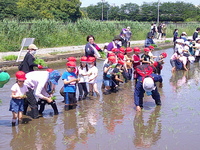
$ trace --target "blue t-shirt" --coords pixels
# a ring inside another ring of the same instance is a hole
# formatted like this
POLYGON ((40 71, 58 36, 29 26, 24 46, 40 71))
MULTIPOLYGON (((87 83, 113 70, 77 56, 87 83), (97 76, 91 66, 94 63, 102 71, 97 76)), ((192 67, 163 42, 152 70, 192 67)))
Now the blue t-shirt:
MULTIPOLYGON (((76 82, 72 82, 69 84, 64 84, 64 92, 76 92, 76 82)), ((62 80, 66 79, 68 81, 74 79, 78 78, 77 77, 75 73, 73 72, 66 72, 68 71, 64 72, 62 76, 62 80)))

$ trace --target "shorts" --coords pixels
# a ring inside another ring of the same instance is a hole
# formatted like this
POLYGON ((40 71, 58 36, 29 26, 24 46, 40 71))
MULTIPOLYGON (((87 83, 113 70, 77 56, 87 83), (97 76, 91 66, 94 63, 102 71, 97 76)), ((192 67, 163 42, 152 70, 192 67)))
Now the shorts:
POLYGON ((111 86, 112 85, 112 81, 110 80, 103 80, 104 86, 111 86))
POLYGON ((10 104, 9 112, 10 111, 17 113, 21 111, 21 112, 24 111, 24 99, 11 99, 10 104))
POLYGON ((162 36, 166 36, 166 33, 162 33, 162 36))

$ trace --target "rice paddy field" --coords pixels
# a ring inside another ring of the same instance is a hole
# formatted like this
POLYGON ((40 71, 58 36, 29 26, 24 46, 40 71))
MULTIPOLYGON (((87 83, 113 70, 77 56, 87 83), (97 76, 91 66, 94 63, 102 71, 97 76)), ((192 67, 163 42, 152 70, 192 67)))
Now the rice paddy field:
MULTIPOLYGON (((159 88, 159 92, 161 96, 162 106, 156 106, 153 99, 149 96, 144 96, 144 109, 140 113, 135 111, 133 95, 134 89, 134 84, 133 79, 127 83, 121 83, 119 92, 108 95, 103 95, 101 90, 103 61, 98 61, 97 65, 99 72, 97 84, 100 91, 100 97, 92 96, 83 101, 79 101, 76 109, 65 111, 64 106, 62 102, 63 98, 59 93, 60 88, 64 85, 60 79, 55 95, 59 113, 57 116, 53 116, 53 111, 50 105, 47 105, 42 118, 32 120, 29 116, 24 116, 25 124, 20 124, 14 127, 11 126, 12 113, 8 111, 10 98, 10 88, 15 82, 14 76, 0 91, 1 95, 0 114, 0 129, 1 133, 0 140, 0 149, 4 150, 43 150, 47 149, 58 150, 64 149, 69 150, 128 150, 138 149, 159 150, 197 150, 200 146, 199 140, 200 136, 199 126, 200 120, 200 82, 199 84, 200 74, 199 63, 191 64, 189 71, 178 71, 172 75, 169 59, 173 52, 172 48, 154 51, 154 55, 158 55, 163 52, 167 52, 168 56, 165 61, 161 74, 163 79, 163 88, 159 88)), ((62 74, 65 70, 65 62, 59 64, 54 69, 59 70, 62 74)))

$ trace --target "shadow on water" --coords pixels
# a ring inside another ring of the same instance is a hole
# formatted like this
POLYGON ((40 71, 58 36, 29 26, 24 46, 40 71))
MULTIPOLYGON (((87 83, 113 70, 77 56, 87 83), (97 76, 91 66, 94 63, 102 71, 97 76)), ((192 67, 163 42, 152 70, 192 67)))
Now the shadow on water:
MULTIPOLYGON (((199 140, 200 130, 199 132, 200 112, 200 100, 199 96, 200 84, 199 85, 200 76, 199 63, 192 64, 189 72, 179 71, 173 74, 171 72, 171 66, 169 62, 170 57, 174 49, 165 49, 167 50, 155 51, 153 55, 158 55, 163 52, 167 52, 168 56, 165 61, 161 74, 163 78, 163 88, 158 88, 161 97, 162 107, 156 107, 154 100, 149 96, 144 96, 144 110, 140 113, 136 113, 133 98, 134 84, 133 80, 127 83, 121 84, 119 92, 108 95, 102 95, 101 87, 102 79, 102 61, 97 62, 97 66, 99 70, 98 83, 98 88, 100 92, 100 97, 90 97, 85 100, 78 102, 78 106, 74 109, 67 111, 64 110, 63 98, 59 92, 64 83, 60 80, 55 94, 59 115, 54 116, 53 111, 50 105, 46 105, 43 117, 36 119, 30 120, 29 116, 25 116, 24 124, 20 124, 14 127, 11 126, 12 113, 8 111, 10 98, 10 88, 15 82, 14 77, 0 90, 2 103, 0 106, 1 110, 0 115, 0 129, 1 133, 0 140, 0 149, 19 149, 23 150, 32 149, 50 149, 54 150, 59 149, 80 149, 84 150, 88 149, 107 150, 120 150, 124 149, 129 150, 135 149, 172 150, 178 150, 197 149, 200 147, 199 140)), ((59 63, 59 67, 51 66, 53 68, 59 70, 62 74, 65 70, 65 62, 59 63)))

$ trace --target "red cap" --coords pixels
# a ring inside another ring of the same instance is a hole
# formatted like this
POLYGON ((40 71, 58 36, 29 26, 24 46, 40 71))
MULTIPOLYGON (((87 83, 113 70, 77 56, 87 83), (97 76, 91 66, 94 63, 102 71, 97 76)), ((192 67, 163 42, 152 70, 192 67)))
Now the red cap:
POLYGON ((147 48, 151 49, 154 49, 154 46, 151 45, 147 48))
POLYGON ((120 47, 119 51, 122 53, 125 53, 125 48, 124 47, 120 47))
POLYGON ((118 64, 124 65, 124 61, 118 60, 118 64))
POLYGON ((139 47, 134 47, 133 51, 134 49, 134 52, 140 52, 141 51, 139 47))
POLYGON ((111 56, 107 58, 109 59, 108 60, 114 63, 116 62, 116 60, 115 56, 111 56))
POLYGON ((94 57, 89 57, 87 61, 87 62, 92 63, 90 62, 95 62, 96 58, 94 57))
POLYGON ((52 72, 54 70, 51 68, 49 68, 45 71, 52 72))
POLYGON ((74 61, 70 61, 66 63, 66 66, 69 67, 76 67, 76 63, 74 61))
POLYGON ((119 52, 119 49, 115 48, 114 49, 113 47, 112 52, 119 52))
POLYGON ((146 52, 150 52, 150 49, 146 47, 147 48, 144 48, 145 53, 146 52))
POLYGON ((153 66, 156 67, 158 66, 158 62, 156 61, 154 61, 153 66))
POLYGON ((81 57, 80 61, 83 62, 87 62, 87 58, 88 57, 84 56, 82 57, 81 57))
POLYGON ((22 81, 26 80, 25 74, 26 76, 25 72, 21 71, 17 71, 15 75, 18 81, 19 80, 24 80, 22 81))
POLYGON ((110 53, 109 52, 108 57, 112 56, 116 56, 115 53, 110 53))
POLYGON ((117 58, 124 59, 124 55, 121 53, 120 52, 117 56, 119 57, 117 58))
POLYGON ((167 53, 163 52, 163 53, 160 54, 165 58, 167 57, 167 53))
POLYGON ((70 61, 75 62, 76 60, 76 58, 74 57, 69 57, 68 56, 67 61, 70 61))
POLYGON ((131 47, 127 47, 126 50, 127 53, 129 53, 133 51, 131 47))

